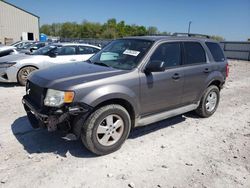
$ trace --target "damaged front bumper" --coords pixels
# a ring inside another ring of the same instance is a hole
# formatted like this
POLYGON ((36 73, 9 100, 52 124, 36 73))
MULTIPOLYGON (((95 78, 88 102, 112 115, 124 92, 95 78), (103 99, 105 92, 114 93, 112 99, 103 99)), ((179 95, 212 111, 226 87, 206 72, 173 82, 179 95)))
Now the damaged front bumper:
POLYGON ((89 106, 83 103, 74 103, 66 105, 63 106, 59 108, 45 107, 40 108, 38 107, 33 103, 32 104, 31 100, 26 96, 23 97, 22 102, 28 118, 33 128, 47 128, 49 132, 50 131, 54 131, 58 129, 61 129, 69 131, 72 127, 71 123, 73 118, 79 115, 84 115, 90 112, 92 108, 89 106))

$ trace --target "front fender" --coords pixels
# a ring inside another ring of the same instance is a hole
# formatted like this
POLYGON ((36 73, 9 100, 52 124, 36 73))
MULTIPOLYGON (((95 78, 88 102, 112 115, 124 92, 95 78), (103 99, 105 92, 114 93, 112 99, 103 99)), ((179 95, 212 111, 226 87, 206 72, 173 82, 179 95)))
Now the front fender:
POLYGON ((138 110, 138 99, 136 94, 135 91, 134 91, 127 87, 120 85, 108 85, 100 87, 96 89, 95 89, 80 99, 80 101, 93 107, 95 107, 99 104, 108 100, 115 99, 121 99, 125 100, 131 104, 134 109, 134 110, 137 114, 138 110))

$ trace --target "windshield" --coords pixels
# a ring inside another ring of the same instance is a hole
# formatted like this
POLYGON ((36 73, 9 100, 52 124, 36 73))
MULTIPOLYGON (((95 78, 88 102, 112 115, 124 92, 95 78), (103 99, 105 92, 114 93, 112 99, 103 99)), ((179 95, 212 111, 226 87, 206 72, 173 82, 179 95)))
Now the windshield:
POLYGON ((27 49, 33 45, 35 43, 32 42, 30 43, 24 44, 24 45, 17 48, 21 49, 27 49))
POLYGON ((90 62, 103 66, 113 67, 113 68, 125 70, 131 70, 137 66, 142 58, 149 49, 151 46, 153 42, 152 41, 135 39, 121 39, 113 41, 104 48, 94 56, 90 59, 90 62))
POLYGON ((57 50, 56 49, 60 46, 53 45, 50 45, 43 47, 32 53, 32 55, 48 55, 53 52, 57 50))

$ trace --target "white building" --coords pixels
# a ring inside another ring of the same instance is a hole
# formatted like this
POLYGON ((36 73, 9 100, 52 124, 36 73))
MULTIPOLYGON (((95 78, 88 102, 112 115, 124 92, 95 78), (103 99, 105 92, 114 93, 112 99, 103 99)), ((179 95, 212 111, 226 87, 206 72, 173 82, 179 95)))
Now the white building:
POLYGON ((3 44, 9 44, 17 41, 24 40, 39 40, 39 18, 38 16, 31 13, 7 2, 3 1, 0 0, 0 43, 3 44))

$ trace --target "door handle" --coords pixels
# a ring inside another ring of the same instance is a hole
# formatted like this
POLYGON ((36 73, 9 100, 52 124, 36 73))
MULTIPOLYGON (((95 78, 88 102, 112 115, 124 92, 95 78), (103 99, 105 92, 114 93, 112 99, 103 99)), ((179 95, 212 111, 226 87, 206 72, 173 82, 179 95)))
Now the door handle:
POLYGON ((175 73, 172 77, 172 79, 176 80, 180 79, 180 75, 177 73, 175 73))
POLYGON ((70 59, 70 61, 76 61, 76 59, 70 59))
POLYGON ((208 73, 212 71, 208 68, 205 68, 203 72, 206 73, 208 73))

